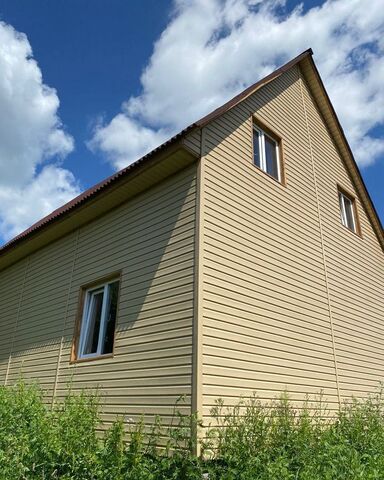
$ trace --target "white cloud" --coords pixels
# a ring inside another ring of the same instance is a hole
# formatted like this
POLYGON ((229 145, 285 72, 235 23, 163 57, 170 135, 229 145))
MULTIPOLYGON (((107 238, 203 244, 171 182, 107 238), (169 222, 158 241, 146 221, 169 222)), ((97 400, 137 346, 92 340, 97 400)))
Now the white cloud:
POLYGON ((161 141, 224 102, 247 86, 310 46, 314 49, 316 61, 360 165, 372 164, 378 156, 384 152, 384 138, 370 138, 370 130, 384 122, 384 90, 382 86, 384 81, 384 12, 382 0, 371 0, 368 4, 360 0, 332 0, 305 12, 300 6, 288 12, 284 0, 176 0, 170 21, 155 45, 153 53, 141 77, 142 93, 123 102, 122 111, 110 123, 98 125, 90 145, 106 153, 114 166, 119 168, 130 163, 154 147, 161 141))
POLYGON ((88 144, 91 150, 99 148, 107 153, 108 156, 116 167, 120 169, 130 163, 129 159, 137 157, 137 152, 141 152, 146 153, 148 146, 155 146, 164 142, 168 135, 166 129, 153 130, 142 125, 125 114, 117 114, 108 125, 96 128, 95 135, 88 144))
POLYGON ((57 165, 74 147, 73 138, 65 132, 58 116, 59 100, 55 90, 45 85, 38 65, 32 56, 32 49, 25 35, 14 30, 10 25, 0 22, 0 237, 6 239, 16 234, 47 213, 78 193, 78 186, 72 174, 57 165))
POLYGON ((7 186, 0 187, 0 235, 4 238, 11 238, 19 233, 34 222, 48 214, 78 194, 78 185, 72 173, 65 169, 52 165, 47 165, 42 170, 28 185, 23 187, 7 186))

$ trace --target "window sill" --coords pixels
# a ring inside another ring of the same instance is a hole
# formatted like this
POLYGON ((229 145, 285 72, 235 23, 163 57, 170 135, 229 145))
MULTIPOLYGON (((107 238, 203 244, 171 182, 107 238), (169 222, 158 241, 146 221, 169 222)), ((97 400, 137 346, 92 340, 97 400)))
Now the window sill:
POLYGON ((286 187, 286 183, 276 178, 265 171, 256 165, 252 161, 252 165, 256 170, 256 171, 261 173, 263 175, 272 180, 279 185, 283 187, 286 187))
POLYGON ((108 354, 105 354, 91 357, 85 358, 79 358, 71 359, 69 363, 72 364, 83 363, 87 362, 91 362, 97 360, 109 359, 114 357, 114 354, 112 353, 108 354))
POLYGON ((348 227, 346 226, 342 223, 340 223, 343 229, 347 231, 353 235, 361 239, 363 239, 363 237, 361 233, 362 232, 356 232, 352 230, 348 227))

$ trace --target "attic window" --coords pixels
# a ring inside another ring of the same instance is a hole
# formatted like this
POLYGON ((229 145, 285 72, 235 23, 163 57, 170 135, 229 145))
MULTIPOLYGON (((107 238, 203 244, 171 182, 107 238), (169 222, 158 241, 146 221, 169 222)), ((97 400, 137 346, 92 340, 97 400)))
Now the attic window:
POLYGON ((86 359, 113 353, 113 347, 115 330, 119 282, 118 278, 113 280, 89 288, 84 291, 84 301, 80 332, 77 348, 77 359, 86 359))
POLYGON ((354 199, 339 188, 338 195, 339 195, 340 215, 342 224, 350 230, 355 233, 359 233, 357 218, 357 214, 355 202, 355 199, 354 199))
POLYGON ((274 135, 254 122, 253 127, 253 159, 254 165, 275 179, 281 182, 281 168, 280 141, 277 136, 274 135))

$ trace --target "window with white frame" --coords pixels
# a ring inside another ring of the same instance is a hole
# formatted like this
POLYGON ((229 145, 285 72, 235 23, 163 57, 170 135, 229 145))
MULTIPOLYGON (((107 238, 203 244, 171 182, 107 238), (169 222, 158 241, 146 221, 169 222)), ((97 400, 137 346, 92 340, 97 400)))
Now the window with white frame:
POLYGON ((342 224, 353 232, 357 233, 357 222, 354 203, 354 200, 341 191, 339 189, 339 196, 340 212, 341 220, 342 224))
POLYGON ((279 142, 263 130, 257 125, 254 124, 253 129, 253 140, 254 160, 254 164, 259 168, 277 180, 281 182, 281 164, 279 142))
POLYGON ((79 358, 90 358, 112 353, 113 349, 116 319, 119 284, 119 280, 114 279, 110 281, 88 289, 85 292, 83 311, 77 356, 79 358))

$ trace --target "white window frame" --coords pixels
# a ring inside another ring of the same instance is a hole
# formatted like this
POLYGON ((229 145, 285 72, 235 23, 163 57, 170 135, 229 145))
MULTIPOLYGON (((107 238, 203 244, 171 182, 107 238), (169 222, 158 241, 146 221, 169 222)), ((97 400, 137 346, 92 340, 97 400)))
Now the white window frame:
POLYGON ((341 191, 339 189, 339 197, 340 213, 341 221, 343 225, 344 226, 355 233, 357 233, 357 225, 356 221, 355 214, 354 200, 349 197, 341 191), (353 227, 352 230, 348 224, 346 208, 346 201, 349 202, 351 210, 353 227))
POLYGON ((277 169, 278 175, 277 180, 281 183, 281 166, 280 153, 279 142, 270 135, 269 135, 256 125, 253 125, 253 129, 259 133, 258 138, 260 157, 260 168, 256 164, 255 166, 263 171, 273 178, 276 178, 267 172, 267 167, 266 156, 265 141, 265 137, 267 137, 275 144, 276 152, 277 169))
POLYGON ((106 312, 109 301, 110 290, 109 285, 120 281, 119 277, 114 279, 87 289, 84 296, 83 313, 81 323, 81 327, 77 355, 77 359, 84 359, 107 355, 101 352, 106 329, 107 320, 107 316, 106 312), (97 350, 96 352, 85 354, 83 352, 86 344, 89 327, 90 318, 89 316, 91 304, 94 300, 94 295, 103 292, 103 299, 101 311, 100 325, 97 350))

